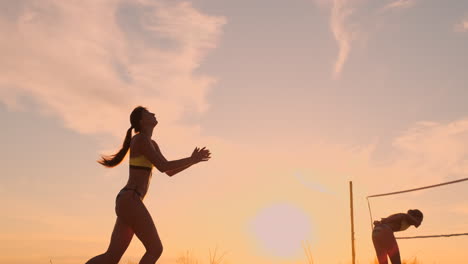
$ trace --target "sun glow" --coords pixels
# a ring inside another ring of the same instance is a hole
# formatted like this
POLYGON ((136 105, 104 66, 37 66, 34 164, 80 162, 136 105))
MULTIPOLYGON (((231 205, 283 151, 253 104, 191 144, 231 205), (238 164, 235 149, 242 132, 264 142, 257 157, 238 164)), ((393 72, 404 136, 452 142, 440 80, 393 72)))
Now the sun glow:
POLYGON ((302 254, 302 241, 311 240, 313 233, 311 221, 308 215, 300 208, 292 204, 284 203, 279 203, 264 208, 259 211, 252 221, 250 227, 255 239, 262 251, 269 255, 277 257, 290 258, 302 254))

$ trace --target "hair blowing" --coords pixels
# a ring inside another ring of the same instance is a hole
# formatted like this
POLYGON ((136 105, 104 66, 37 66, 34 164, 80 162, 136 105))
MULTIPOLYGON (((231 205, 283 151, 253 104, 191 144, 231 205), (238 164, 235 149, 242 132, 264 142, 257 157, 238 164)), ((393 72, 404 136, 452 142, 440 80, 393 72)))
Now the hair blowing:
POLYGON ((141 129, 139 120, 140 121, 142 116, 142 112, 147 110, 145 107, 139 106, 134 109, 130 115, 130 119, 131 127, 127 130, 125 138, 121 148, 116 154, 107 156, 108 155, 101 155, 101 159, 96 161, 106 167, 114 167, 122 162, 128 151, 129 150, 132 136, 132 129, 135 129, 135 132, 140 132, 141 129))

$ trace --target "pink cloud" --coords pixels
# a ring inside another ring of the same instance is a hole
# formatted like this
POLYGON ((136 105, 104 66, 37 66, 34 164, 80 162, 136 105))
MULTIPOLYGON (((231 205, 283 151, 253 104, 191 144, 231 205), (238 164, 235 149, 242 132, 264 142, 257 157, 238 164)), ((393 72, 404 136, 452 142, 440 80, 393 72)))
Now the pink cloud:
POLYGON ((342 0, 334 0, 333 3, 331 12, 330 23, 331 30, 337 42, 339 51, 338 56, 335 62, 334 67, 334 76, 337 77, 341 72, 350 52, 351 48, 351 43, 353 39, 355 33, 350 29, 347 19, 352 13, 352 9, 346 4, 350 1, 342 0))
POLYGON ((468 16, 466 19, 465 17, 462 21, 455 25, 455 28, 454 26, 455 31, 460 32, 468 32, 468 16))
POLYGON ((415 4, 415 0, 399 0, 395 1, 386 5, 384 8, 385 9, 405 8, 408 8, 414 5, 415 4))
MULTIPOLYGON (((356 12, 354 11, 364 11, 367 9, 361 9, 362 5, 368 4, 369 0, 315 0, 314 2, 321 7, 330 7, 331 11, 330 22, 330 29, 338 45, 338 56, 334 62, 333 71, 333 76, 338 79, 344 67, 355 42, 364 41, 368 34, 368 32, 363 32, 364 25, 351 16, 356 12)), ((379 9, 373 11, 377 12, 370 16, 374 21, 374 23, 378 23, 380 19, 378 14, 388 9, 407 8, 414 6, 417 0, 397 0, 379 9)))
POLYGON ((0 68, 0 101, 12 109, 26 109, 25 96, 38 104, 38 111, 61 118, 66 127, 82 133, 110 133, 120 136, 128 125, 129 112, 134 106, 142 104, 157 112, 159 117, 167 123, 176 123, 188 110, 201 113, 207 109, 206 94, 215 81, 215 77, 193 73, 203 60, 207 52, 217 46, 226 19, 203 14, 187 2, 157 1, 85 1, 75 2, 47 0, 45 1, 3 2, 0 7, 5 10, 15 10, 11 18, 0 12, 0 33, 7 37, 0 43, 0 54, 2 61, 0 68))
POLYGON ((330 17, 329 22, 330 30, 338 46, 338 55, 334 62, 333 69, 333 77, 338 79, 351 50, 351 44, 356 37, 357 32, 354 24, 351 23, 350 16, 353 14, 354 6, 359 3, 365 2, 367 0, 314 0, 314 3, 321 8, 330 9, 330 17))
POLYGON ((468 145, 466 139, 468 139, 468 120, 460 120, 445 124, 430 122, 421 122, 416 125, 394 141, 395 148, 399 150, 400 164, 404 164, 409 167, 422 169, 427 171, 428 175, 434 175, 435 178, 442 179, 450 175, 455 175, 466 174, 468 171, 468 164, 465 159, 467 153, 468 145))

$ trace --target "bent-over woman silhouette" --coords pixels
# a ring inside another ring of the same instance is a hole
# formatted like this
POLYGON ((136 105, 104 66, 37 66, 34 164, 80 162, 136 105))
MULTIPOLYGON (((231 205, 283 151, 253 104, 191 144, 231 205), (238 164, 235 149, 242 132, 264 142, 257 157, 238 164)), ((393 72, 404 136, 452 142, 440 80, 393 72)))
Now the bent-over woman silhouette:
POLYGON ((421 211, 417 209, 413 210, 410 210, 406 213, 399 213, 391 215, 387 218, 383 218, 379 221, 374 221, 374 226, 372 234, 372 238, 379 264, 388 264, 387 255, 390 259, 392 264, 401 264, 400 252, 393 232, 403 231, 407 229, 412 225, 419 227, 423 219, 423 215, 421 211))
POLYGON ((195 148, 191 156, 178 160, 168 161, 162 154, 156 142, 151 139, 154 127, 158 124, 155 115, 142 106, 137 106, 130 115, 131 126, 128 130, 122 148, 113 156, 102 156, 98 162, 107 167, 113 167, 119 164, 130 150, 130 161, 129 178, 125 187, 116 195, 115 210, 117 217, 111 238, 110 244, 106 252, 87 261, 86 264, 117 264, 128 247, 134 234, 139 238, 147 251, 138 264, 154 264, 162 254, 163 247, 152 218, 144 204, 143 200, 147 192, 152 174, 152 166, 156 167, 159 171, 172 176, 199 162, 209 160, 211 153, 207 148, 195 148), (132 137, 132 128, 137 134, 132 137))

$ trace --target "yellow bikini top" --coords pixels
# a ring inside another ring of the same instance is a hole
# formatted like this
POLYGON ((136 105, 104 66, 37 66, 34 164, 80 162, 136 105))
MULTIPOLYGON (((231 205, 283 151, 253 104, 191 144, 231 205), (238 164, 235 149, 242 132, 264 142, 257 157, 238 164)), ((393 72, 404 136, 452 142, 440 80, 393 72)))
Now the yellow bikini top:
POLYGON ((151 171, 153 167, 153 165, 144 155, 140 155, 140 156, 130 158, 129 162, 130 166, 130 168, 141 169, 143 169, 151 171))

